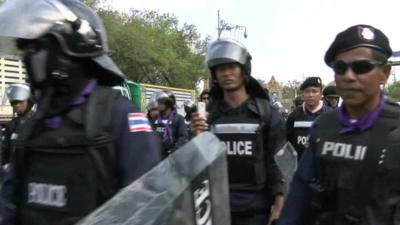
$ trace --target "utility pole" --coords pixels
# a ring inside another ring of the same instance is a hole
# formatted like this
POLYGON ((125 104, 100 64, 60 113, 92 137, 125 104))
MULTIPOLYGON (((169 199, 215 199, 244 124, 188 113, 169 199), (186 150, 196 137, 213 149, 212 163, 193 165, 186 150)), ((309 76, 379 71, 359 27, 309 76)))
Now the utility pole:
POLYGON ((218 39, 220 39, 221 35, 224 30, 229 31, 234 31, 232 30, 241 31, 239 32, 244 31, 243 33, 243 37, 246 39, 248 35, 247 33, 247 29, 245 26, 235 25, 233 26, 227 23, 223 20, 220 19, 220 10, 217 11, 218 18, 217 27, 218 35, 218 39))

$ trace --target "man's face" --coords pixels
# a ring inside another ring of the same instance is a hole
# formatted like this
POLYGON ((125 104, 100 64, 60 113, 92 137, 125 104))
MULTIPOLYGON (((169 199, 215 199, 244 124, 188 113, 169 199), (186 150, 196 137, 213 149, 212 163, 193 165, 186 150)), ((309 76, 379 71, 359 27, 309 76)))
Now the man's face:
POLYGON ((151 118, 152 119, 156 119, 158 115, 159 112, 157 108, 153 108, 149 110, 149 115, 151 118))
POLYGON ((302 93, 304 99, 305 105, 310 107, 314 107, 318 105, 322 95, 320 87, 314 87, 310 86, 310 87, 305 88, 302 93))
POLYGON ((13 101, 11 102, 11 106, 12 106, 15 113, 19 116, 23 115, 27 110, 28 108, 28 101, 24 100, 26 101, 13 101))
POLYGON ((158 111, 160 112, 164 112, 167 108, 166 104, 163 102, 159 102, 158 105, 158 111))
POLYGON ((328 106, 335 108, 337 107, 339 102, 339 97, 340 99, 339 95, 327 95, 325 96, 324 97, 325 101, 327 102, 328 106))
POLYGON ((221 65, 216 68, 216 75, 217 81, 220 87, 225 91, 232 92, 237 90, 243 87, 244 85, 243 77, 241 69, 239 65, 235 63, 228 63, 230 64, 225 64, 221 65))
POLYGON ((209 95, 207 94, 203 94, 200 99, 200 101, 206 103, 207 104, 209 100, 209 95))
MULTIPOLYGON (((342 98, 346 105, 359 107, 368 104, 371 100, 380 96, 380 85, 385 84, 388 78, 391 69, 390 65, 374 65, 370 71, 364 73, 356 74, 353 70, 353 68, 348 68, 345 72, 341 73, 335 72, 335 77, 337 92, 342 98)), ((373 60, 372 52, 369 48, 361 47, 349 51, 338 54, 336 58, 336 62, 341 61, 347 63, 353 62, 361 60, 373 60)))

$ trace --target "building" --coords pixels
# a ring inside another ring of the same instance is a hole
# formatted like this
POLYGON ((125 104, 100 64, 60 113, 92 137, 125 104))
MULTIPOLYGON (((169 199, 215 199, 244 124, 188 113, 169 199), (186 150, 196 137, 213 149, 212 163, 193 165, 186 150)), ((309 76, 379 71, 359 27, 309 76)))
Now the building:
POLYGON ((10 120, 13 116, 12 108, 9 103, 8 99, 5 92, 6 88, 9 84, 18 83, 26 83, 26 72, 25 67, 20 58, 15 56, 0 53, 0 97, 1 101, 0 106, 0 125, 10 120))
POLYGON ((283 88, 282 87, 276 80, 274 76, 272 76, 270 80, 266 85, 267 90, 268 89, 270 96, 275 96, 279 98, 277 99, 281 99, 282 97, 283 88))

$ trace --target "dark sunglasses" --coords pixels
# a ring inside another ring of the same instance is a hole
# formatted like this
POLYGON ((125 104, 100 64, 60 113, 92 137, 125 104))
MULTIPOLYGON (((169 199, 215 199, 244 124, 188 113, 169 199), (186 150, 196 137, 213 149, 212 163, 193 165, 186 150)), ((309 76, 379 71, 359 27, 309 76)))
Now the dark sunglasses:
POLYGON ((376 66, 380 66, 385 65, 385 63, 373 60, 359 60, 350 62, 346 62, 339 60, 341 61, 336 61, 332 63, 331 64, 331 68, 334 70, 335 74, 342 75, 344 75, 348 68, 352 68, 350 69, 355 73, 353 74, 359 75, 367 73, 374 69, 376 66))

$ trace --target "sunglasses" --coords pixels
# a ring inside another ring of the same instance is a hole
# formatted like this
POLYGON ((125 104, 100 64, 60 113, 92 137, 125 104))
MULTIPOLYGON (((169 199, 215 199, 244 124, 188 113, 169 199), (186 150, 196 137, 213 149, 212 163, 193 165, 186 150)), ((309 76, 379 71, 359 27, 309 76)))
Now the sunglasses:
POLYGON ((344 75, 345 73, 348 69, 349 68, 357 75, 365 74, 373 70, 376 66, 380 66, 385 65, 385 63, 373 60, 359 60, 350 62, 346 62, 339 60, 341 61, 336 61, 332 63, 331 62, 331 67, 337 75, 344 75))

